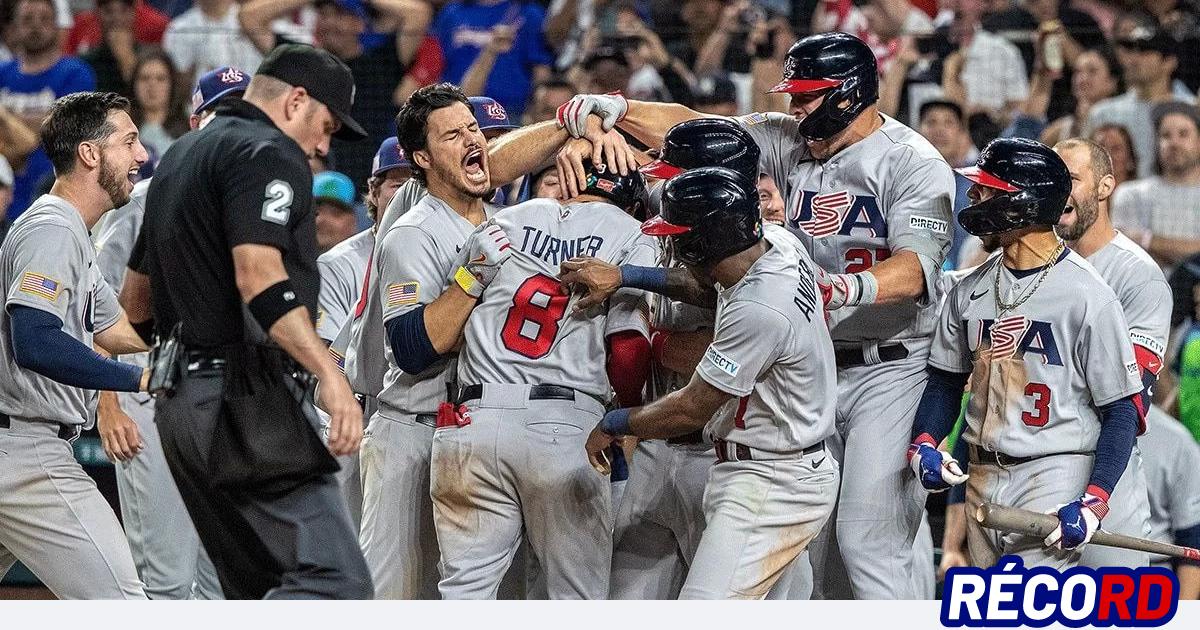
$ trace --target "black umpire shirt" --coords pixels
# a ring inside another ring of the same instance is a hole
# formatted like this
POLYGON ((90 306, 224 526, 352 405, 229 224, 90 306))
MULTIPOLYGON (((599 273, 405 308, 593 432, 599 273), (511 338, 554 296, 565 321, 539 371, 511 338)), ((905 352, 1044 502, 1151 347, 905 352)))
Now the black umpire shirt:
POLYGON ((217 107, 217 117, 201 131, 189 133, 175 142, 157 166, 147 194, 146 216, 128 266, 150 276, 156 331, 163 336, 182 320, 182 342, 190 348, 211 348, 264 340, 250 337, 260 329, 250 321, 236 285, 232 248, 240 244, 265 244, 281 250, 284 266, 300 300, 312 317, 316 312, 319 278, 312 193, 312 178, 306 156, 297 143, 280 131, 262 110, 242 100, 231 100, 217 107))

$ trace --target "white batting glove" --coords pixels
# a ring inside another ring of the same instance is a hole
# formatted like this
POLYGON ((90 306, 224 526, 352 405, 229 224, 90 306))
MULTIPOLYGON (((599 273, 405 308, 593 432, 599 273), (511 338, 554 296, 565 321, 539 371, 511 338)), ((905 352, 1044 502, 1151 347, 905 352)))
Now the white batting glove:
POLYGON ((584 137, 587 128, 586 123, 589 115, 594 114, 601 118, 602 129, 606 132, 614 128, 625 116, 628 110, 628 103, 624 96, 619 93, 611 94, 595 94, 577 95, 557 109, 556 118, 559 128, 565 128, 574 139, 584 137))
POLYGON ((453 279, 463 291, 475 298, 480 297, 488 285, 492 282, 502 266, 511 255, 511 244, 504 230, 492 220, 470 235, 463 247, 466 254, 466 263, 455 271, 453 279))
POLYGON ((958 462, 948 452, 940 450, 932 442, 919 440, 910 445, 908 452, 909 464, 915 475, 926 490, 935 493, 944 491, 952 486, 962 484, 968 479, 969 475, 963 472, 958 462))

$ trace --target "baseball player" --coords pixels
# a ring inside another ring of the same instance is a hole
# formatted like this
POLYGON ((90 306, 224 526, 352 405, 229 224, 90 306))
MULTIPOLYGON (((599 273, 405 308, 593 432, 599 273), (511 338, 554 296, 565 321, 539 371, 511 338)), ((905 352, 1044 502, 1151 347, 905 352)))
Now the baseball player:
MULTIPOLYGON (((1157 406, 1152 405, 1146 417, 1147 432, 1138 439, 1140 452, 1145 455, 1144 468, 1149 490, 1150 520, 1150 539, 1197 548, 1200 544, 1200 477, 1196 473, 1200 468, 1200 447, 1181 423, 1157 406)), ((1174 568, 1180 582, 1180 599, 1200 599, 1200 565, 1194 561, 1178 560, 1174 568)), ((1170 558, 1152 555, 1150 559, 1153 565, 1171 567, 1170 558)))
POLYGON ((0 278, 5 294, 5 307, 0 312, 0 512, 0 577, 19 559, 58 597, 66 599, 142 599, 146 597, 126 539, 110 506, 76 460, 71 445, 81 430, 93 425, 98 390, 145 391, 149 372, 137 365, 104 358, 92 350, 93 344, 111 354, 137 353, 147 349, 117 303, 116 295, 101 275, 88 231, 104 213, 129 201, 133 177, 148 157, 129 114, 129 100, 114 93, 82 92, 58 99, 42 127, 40 135, 57 175, 52 188, 15 221, 0 250, 0 278))
POLYGON ((441 83, 414 92, 397 117, 398 139, 412 165, 414 178, 423 181, 430 192, 383 233, 375 262, 383 322, 388 342, 384 347, 388 368, 376 411, 366 430, 360 463, 363 483, 363 506, 360 542, 380 599, 436 598, 438 549, 429 494, 430 456, 436 415, 454 376, 453 349, 474 300, 447 289, 456 256, 472 231, 493 212, 482 200, 491 192, 485 140, 466 98, 457 87, 441 83))
MULTIPOLYGON (((139 574, 151 599, 222 599, 223 595, 213 566, 204 550, 168 469, 154 421, 154 400, 146 392, 101 393, 97 425, 107 452, 115 465, 122 521, 139 574), (122 443, 128 447, 138 445, 137 452, 115 448, 122 443)), ((97 264, 105 280, 117 293, 121 291, 130 254, 142 225, 149 179, 134 186, 128 203, 107 214, 93 230, 97 264)), ((218 104, 225 98, 239 98, 249 84, 249 76, 235 68, 223 67, 199 77, 192 99, 193 107, 189 122, 192 131, 202 127, 211 119, 218 104)), ((142 367, 147 367, 147 354, 139 353, 123 358, 142 367)))
MULTIPOLYGON (((823 526, 834 507, 839 471, 824 445, 833 430, 836 383, 833 347, 825 324, 813 263, 799 243, 785 231, 771 226, 764 235, 754 179, 720 167, 704 167, 677 175, 664 188, 662 214, 643 225, 643 233, 667 237, 673 256, 719 288, 714 337, 688 385, 646 406, 609 411, 589 436, 586 449, 592 463, 603 471, 608 465, 599 457, 616 436, 629 435, 650 439, 682 435, 702 427, 715 446, 719 462, 710 469, 704 499, 705 527, 680 598, 762 598, 823 526)), ((667 288, 663 273, 635 278, 631 281, 661 294, 667 288)))
MULTIPOLYGON (((1073 186, 1069 204, 1056 230, 1073 250, 1088 261, 1117 295, 1129 327, 1129 333, 1143 381, 1143 391, 1139 399, 1142 412, 1148 411, 1152 397, 1150 390, 1161 368, 1169 334, 1172 303, 1171 293, 1162 270, 1143 249, 1113 228, 1109 211, 1109 200, 1115 185, 1110 157, 1102 147, 1086 139, 1073 139, 1059 143, 1055 148, 1071 172, 1073 186)), ((1110 498, 1105 527, 1107 531, 1142 538, 1148 535, 1150 515, 1142 457, 1136 445, 1127 467, 1110 498)), ((1087 546, 1083 553, 1081 564, 1094 567, 1113 566, 1138 567, 1148 564, 1147 553, 1101 546, 1087 546)))
POLYGON ((1071 195, 1071 174, 1060 156, 1040 143, 1019 139, 998 139, 986 146, 976 166, 958 171, 974 183, 969 192, 972 204, 960 212, 959 220, 966 231, 983 239, 987 249, 1002 249, 951 289, 941 315, 929 361, 930 377, 917 412, 909 458, 913 472, 926 489, 937 492, 969 480, 954 458, 937 448, 956 418, 963 387, 970 383, 964 438, 969 446, 970 474, 966 499, 969 514, 983 501, 1058 515, 1059 527, 1042 540, 988 530, 969 519, 967 533, 972 563, 991 567, 1002 554, 1020 554, 1027 566, 1048 566, 1061 570, 1078 563, 1081 551, 1108 512, 1107 502, 1126 467, 1140 424, 1135 397, 1143 390, 1127 324, 1116 295, 1083 258, 1063 245, 1053 232, 1071 195))
MULTIPOLYGON (((346 348, 350 342, 352 316, 362 297, 366 272, 377 240, 374 226, 336 245, 316 259, 322 282, 318 300, 317 335, 329 345, 330 353, 344 372, 346 348)), ((371 175, 367 183, 368 191, 364 199, 371 219, 377 222, 380 208, 386 208, 400 187, 411 178, 411 165, 394 136, 382 142, 373 160, 371 175)), ((336 475, 346 498, 353 523, 357 529, 361 522, 362 496, 358 452, 338 458, 342 468, 336 475)), ((364 420, 374 413, 374 399, 364 398, 364 420)), ((328 425, 328 415, 318 410, 323 426, 328 425)))
MULTIPOLYGON (((949 166, 932 145, 917 133, 878 111, 878 72, 874 56, 863 42, 843 32, 808 36, 795 43, 785 56, 784 79, 771 91, 791 94, 791 115, 758 113, 735 118, 760 146, 762 168, 778 184, 787 204, 787 224, 822 270, 822 291, 836 348, 838 372, 838 434, 831 444, 845 469, 836 515, 837 537, 856 598, 916 599, 912 576, 914 542, 923 511, 925 494, 906 471, 905 456, 910 423, 926 378, 925 365, 939 301, 937 278, 949 246, 955 183, 949 166)), ((703 115, 678 105, 629 101, 618 95, 580 95, 559 109, 559 122, 576 135, 592 114, 602 119, 603 129, 615 125, 656 147, 671 125, 703 115)), ((687 282, 677 271, 672 284, 687 282)))
POLYGON ((556 277, 560 262, 580 252, 610 261, 652 264, 660 257, 655 239, 642 235, 632 214, 645 209, 645 184, 640 172, 625 176, 588 164, 588 185, 579 196, 563 201, 537 198, 501 211, 477 233, 505 239, 499 249, 512 257, 479 280, 459 273, 455 279, 463 291, 480 298, 463 331, 455 412, 440 415, 433 443, 432 482, 435 522, 442 551, 440 591, 445 599, 493 599, 523 537, 542 569, 551 599, 605 599, 608 593, 612 540, 611 500, 607 479, 597 476, 579 455, 587 434, 603 414, 611 386, 622 404, 640 402, 650 350, 646 297, 641 291, 624 291, 593 312, 568 314, 569 299, 556 277))

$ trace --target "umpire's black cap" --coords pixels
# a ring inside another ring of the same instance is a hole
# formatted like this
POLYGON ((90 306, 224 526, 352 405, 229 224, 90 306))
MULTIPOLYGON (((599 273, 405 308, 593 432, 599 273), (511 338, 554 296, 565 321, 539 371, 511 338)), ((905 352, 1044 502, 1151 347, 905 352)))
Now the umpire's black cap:
POLYGON ((360 140, 366 138, 368 133, 350 116, 356 89, 350 69, 340 60, 329 52, 304 44, 289 43, 275 47, 261 63, 256 74, 273 77, 290 85, 305 88, 312 97, 326 106, 343 124, 333 136, 345 140, 360 140))

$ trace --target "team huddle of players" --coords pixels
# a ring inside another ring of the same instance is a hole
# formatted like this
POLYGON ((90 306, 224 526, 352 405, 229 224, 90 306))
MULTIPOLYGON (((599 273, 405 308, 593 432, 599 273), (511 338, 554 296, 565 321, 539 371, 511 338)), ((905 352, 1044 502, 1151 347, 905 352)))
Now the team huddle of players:
MULTIPOLYGON (((366 427, 360 455, 343 460, 343 484, 378 598, 781 598, 837 597, 913 599, 933 596, 932 546, 924 509, 927 492, 965 486, 967 506, 990 502, 1057 514, 1061 527, 1043 542, 966 525, 971 559, 982 566, 1015 552, 1029 565, 1146 565, 1146 554, 1104 552, 1086 544, 1098 527, 1145 538, 1153 516, 1136 436, 1163 423, 1147 400, 1165 348, 1171 301, 1161 271, 1139 247, 1114 231, 1083 239, 1112 190, 1111 166, 1102 150, 1083 140, 1051 148, 1030 141, 997 139, 963 175, 975 184, 959 222, 996 254, 955 281, 941 270, 953 230, 954 173, 927 140, 877 110, 878 73, 869 47, 848 34, 821 34, 803 38, 790 49, 778 92, 790 94, 792 112, 713 119, 678 105, 629 101, 618 95, 580 95, 561 107, 557 120, 514 130, 498 105, 443 84, 417 90, 397 118, 398 135, 380 146, 367 195, 376 225, 322 255, 319 331, 364 404, 366 427), (761 173, 771 176, 788 204, 784 226, 763 223, 757 186, 761 173), (965 390, 971 395, 958 458, 943 449, 965 390), (638 155, 626 138, 660 149, 655 160, 638 155), (506 207, 492 202, 522 191, 532 199, 506 207)), ((203 552, 194 548, 183 581, 204 585, 203 552)), ((1190 531, 1199 514, 1172 521, 1174 530, 1190 531)))

